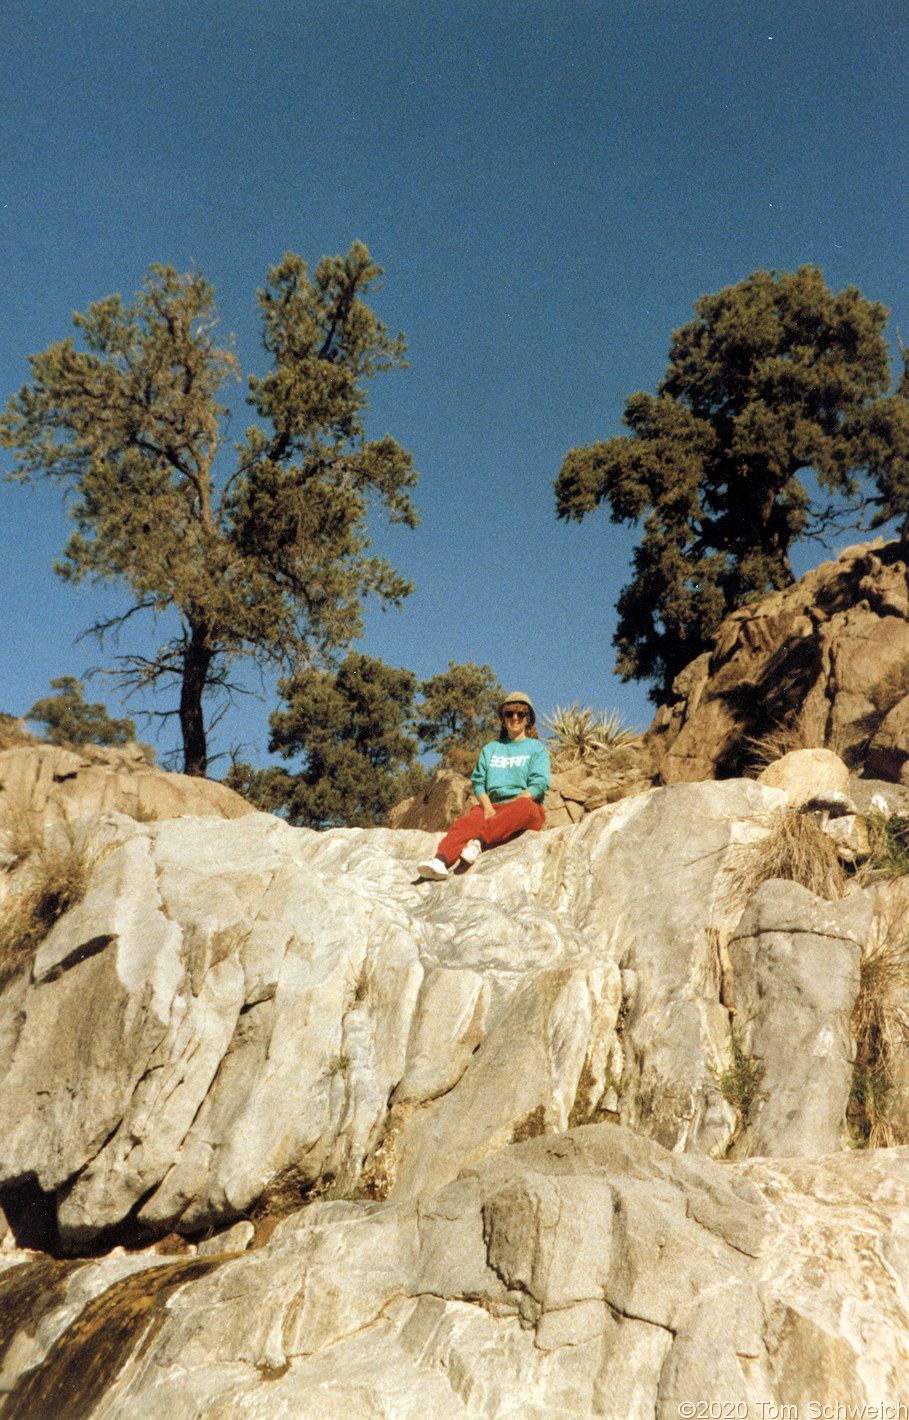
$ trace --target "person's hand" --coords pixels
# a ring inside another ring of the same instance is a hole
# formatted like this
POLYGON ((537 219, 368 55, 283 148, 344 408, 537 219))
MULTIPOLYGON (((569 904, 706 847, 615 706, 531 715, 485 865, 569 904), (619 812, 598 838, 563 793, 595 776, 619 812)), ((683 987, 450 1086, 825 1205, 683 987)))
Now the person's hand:
POLYGON ((479 796, 479 801, 484 813, 484 817, 487 821, 495 815, 495 807, 488 795, 484 793, 479 796))

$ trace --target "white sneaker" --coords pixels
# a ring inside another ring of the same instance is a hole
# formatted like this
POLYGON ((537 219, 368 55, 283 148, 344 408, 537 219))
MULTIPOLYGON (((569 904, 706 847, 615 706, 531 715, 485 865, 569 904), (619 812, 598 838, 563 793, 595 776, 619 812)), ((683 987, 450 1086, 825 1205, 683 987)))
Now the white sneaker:
POLYGON ((448 868, 444 862, 439 857, 434 857, 433 859, 422 863, 418 865, 418 872, 421 878, 432 880, 441 880, 447 878, 448 874, 448 868))
POLYGON ((478 838, 474 838, 467 843, 461 853, 460 857, 462 862, 471 865, 475 863, 481 854, 483 845, 478 838))

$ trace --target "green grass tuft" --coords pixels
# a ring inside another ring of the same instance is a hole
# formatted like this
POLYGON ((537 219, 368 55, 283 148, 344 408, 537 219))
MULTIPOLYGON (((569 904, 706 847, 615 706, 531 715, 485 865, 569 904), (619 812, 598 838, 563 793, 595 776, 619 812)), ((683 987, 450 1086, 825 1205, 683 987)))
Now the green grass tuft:
POLYGON ((719 1075, 718 1082, 723 1098, 735 1109, 740 1121, 739 1133, 750 1122, 755 1105, 760 1098, 760 1088, 765 1072, 763 1061, 748 1056, 743 1049, 735 1026, 731 1024, 729 1040, 729 1067, 719 1075))
POLYGON ((909 874, 909 816, 884 814, 873 809, 863 817, 868 835, 870 850, 869 867, 886 877, 893 878, 909 874))

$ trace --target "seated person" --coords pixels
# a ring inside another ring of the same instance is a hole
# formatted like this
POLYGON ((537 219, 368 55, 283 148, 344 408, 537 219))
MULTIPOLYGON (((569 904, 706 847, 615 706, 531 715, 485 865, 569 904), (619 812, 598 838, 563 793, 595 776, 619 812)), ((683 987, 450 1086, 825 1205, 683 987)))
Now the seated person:
POLYGON ((498 711, 501 728, 500 738, 484 746, 470 780, 479 802, 467 813, 456 820, 439 844, 434 858, 418 866, 420 877, 436 880, 442 880, 459 859, 468 865, 474 863, 484 849, 508 841, 529 829, 539 830, 546 819, 541 803, 550 785, 550 755, 535 730, 535 711, 529 697, 520 691, 507 696, 498 711))

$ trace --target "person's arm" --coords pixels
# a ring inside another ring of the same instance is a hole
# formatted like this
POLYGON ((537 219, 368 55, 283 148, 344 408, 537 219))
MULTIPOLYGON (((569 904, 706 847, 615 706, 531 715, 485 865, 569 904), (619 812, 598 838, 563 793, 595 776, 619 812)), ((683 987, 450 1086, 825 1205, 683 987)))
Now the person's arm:
POLYGON ((481 752, 478 762, 471 777, 472 788, 483 810, 486 820, 494 815, 495 808, 486 790, 486 783, 490 746, 486 745, 481 752))
POLYGON ((550 786, 551 778, 551 769, 548 751, 540 741, 534 741, 536 748, 528 769, 528 779, 527 788, 524 792, 537 802, 542 802, 550 786))

